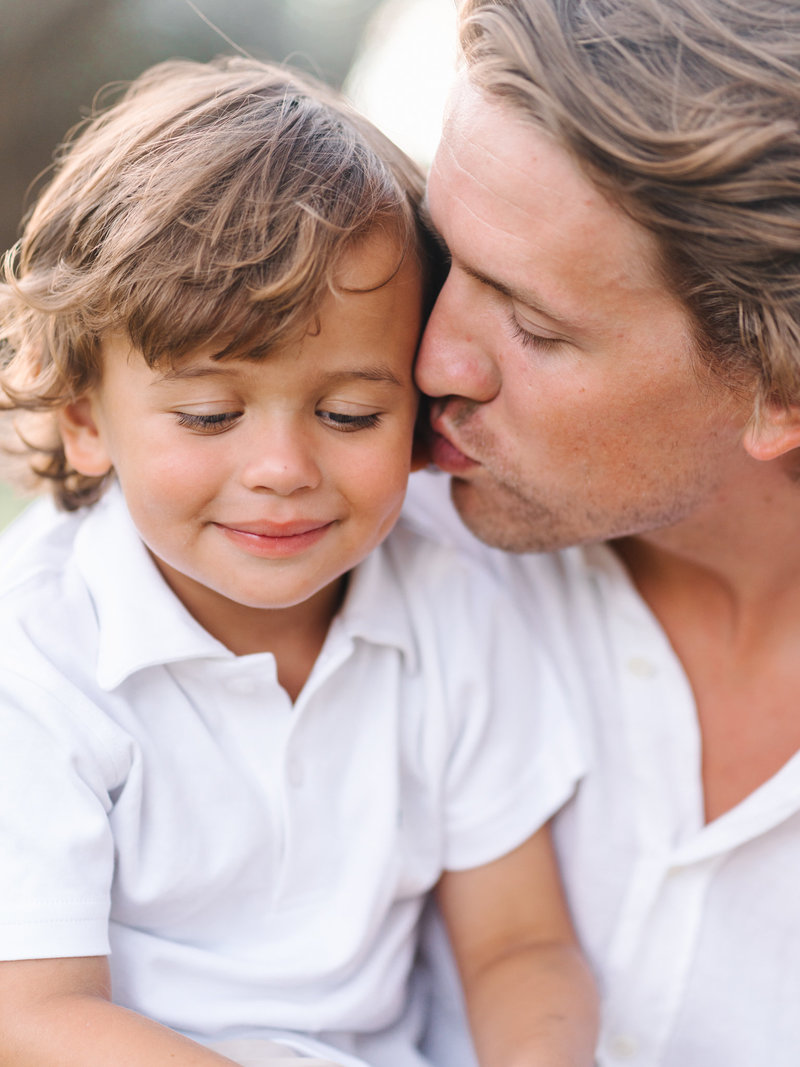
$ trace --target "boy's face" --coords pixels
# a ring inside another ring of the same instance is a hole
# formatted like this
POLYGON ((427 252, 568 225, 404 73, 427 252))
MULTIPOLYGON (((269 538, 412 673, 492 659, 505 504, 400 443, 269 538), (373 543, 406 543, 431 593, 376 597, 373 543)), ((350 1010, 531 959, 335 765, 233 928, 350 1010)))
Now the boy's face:
MULTIPOLYGON (((361 560, 384 538, 399 514, 409 473, 417 399, 412 378, 412 365, 421 327, 422 281, 413 256, 408 256, 392 280, 374 291, 328 295, 321 309, 317 330, 258 361, 231 359, 215 363, 209 351, 197 351, 170 368, 151 369, 125 338, 110 338, 104 346, 103 383, 64 413, 61 426, 68 458, 76 469, 92 474, 114 467, 135 525, 173 590, 200 621, 225 642, 219 619, 237 619, 237 609, 284 609, 313 599, 330 606, 338 578, 361 560)), ((396 245, 379 236, 356 248, 346 259, 336 280, 349 289, 368 289, 390 273, 399 255, 396 245)))

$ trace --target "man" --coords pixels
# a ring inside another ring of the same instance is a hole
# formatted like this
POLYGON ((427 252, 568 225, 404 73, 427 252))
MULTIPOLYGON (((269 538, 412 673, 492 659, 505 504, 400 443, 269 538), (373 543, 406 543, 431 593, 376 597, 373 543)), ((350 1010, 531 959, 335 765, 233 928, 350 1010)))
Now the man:
POLYGON ((602 986, 605 1016, 597 1063, 672 1067, 795 1067, 800 1060, 800 654, 800 7, 786 0, 467 0, 460 18, 465 69, 454 92, 428 187, 431 215, 453 258, 419 356, 419 386, 434 397, 435 461, 451 475, 452 500, 463 522, 480 540, 516 555, 481 548, 442 510, 438 485, 416 485, 409 505, 423 524, 485 556, 529 616, 532 640, 545 642, 570 679, 591 770, 556 823, 559 850, 576 925, 602 986))

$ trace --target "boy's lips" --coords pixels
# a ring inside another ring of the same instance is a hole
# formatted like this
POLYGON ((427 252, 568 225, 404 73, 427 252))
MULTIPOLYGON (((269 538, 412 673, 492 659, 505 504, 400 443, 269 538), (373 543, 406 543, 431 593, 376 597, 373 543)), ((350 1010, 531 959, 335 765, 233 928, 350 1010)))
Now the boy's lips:
POLYGON ((219 524, 224 526, 228 529, 258 536, 271 538, 290 537, 304 534, 329 525, 331 520, 317 519, 307 519, 284 522, 277 522, 264 520, 248 521, 236 521, 219 524))
POLYGON ((294 522, 280 523, 260 521, 256 522, 235 522, 214 524, 231 542, 253 555, 269 558, 284 558, 301 552, 318 543, 334 525, 334 521, 316 520, 299 520, 294 522))

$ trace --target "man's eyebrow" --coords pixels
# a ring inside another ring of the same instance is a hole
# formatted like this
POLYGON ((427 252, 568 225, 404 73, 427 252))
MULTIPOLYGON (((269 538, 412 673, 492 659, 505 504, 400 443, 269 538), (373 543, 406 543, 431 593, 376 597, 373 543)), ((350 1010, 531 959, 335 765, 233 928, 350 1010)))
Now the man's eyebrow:
POLYGON ((497 292, 507 298, 543 315, 549 319, 569 329, 575 329, 575 324, 568 323, 563 317, 525 290, 502 282, 485 274, 465 263, 459 261, 459 267, 464 274, 497 292))
MULTIPOLYGON (((352 381, 366 381, 389 384, 400 387, 404 384, 387 365, 376 364, 365 367, 359 367, 347 370, 337 370, 321 376, 326 386, 346 383, 352 381)), ((156 384, 177 381, 217 377, 222 378, 228 377, 235 370, 231 363, 186 363, 188 364, 170 367, 157 379, 156 384)), ((248 366, 257 366, 255 362, 238 360, 239 364, 246 362, 248 366)))

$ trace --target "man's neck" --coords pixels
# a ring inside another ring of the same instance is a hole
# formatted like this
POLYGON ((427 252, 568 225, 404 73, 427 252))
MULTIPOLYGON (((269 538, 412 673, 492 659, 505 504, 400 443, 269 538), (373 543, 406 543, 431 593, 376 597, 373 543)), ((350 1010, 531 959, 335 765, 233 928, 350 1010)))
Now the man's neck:
POLYGON ((698 612, 705 601, 707 609, 728 617, 731 632, 744 636, 748 631, 762 635, 779 621, 780 605, 785 605, 793 618, 800 619, 800 487, 778 464, 758 464, 748 469, 747 476, 733 486, 724 486, 710 503, 679 524, 637 536, 620 539, 613 546, 644 598, 659 616, 662 605, 674 600, 685 600, 693 611, 698 612))
POLYGON ((784 472, 764 466, 762 478, 724 490, 709 507, 674 527, 618 541, 614 546, 640 592, 662 626, 684 668, 695 697, 702 742, 702 773, 706 815, 708 822, 732 808, 775 774, 800 748, 800 717, 796 712, 796 694, 800 686, 800 666, 796 653, 800 640, 800 487, 784 472))

